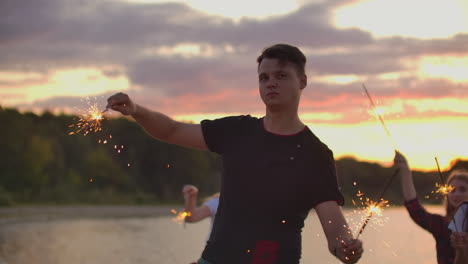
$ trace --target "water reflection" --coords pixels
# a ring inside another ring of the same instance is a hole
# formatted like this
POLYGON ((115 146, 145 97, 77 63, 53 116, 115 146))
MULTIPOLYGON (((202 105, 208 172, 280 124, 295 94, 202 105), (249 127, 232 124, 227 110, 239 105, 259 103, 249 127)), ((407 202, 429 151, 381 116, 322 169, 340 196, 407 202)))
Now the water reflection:
MULTIPOLYGON (((157 217, 137 217, 66 219, 55 219, 51 221, 3 221, 0 227, 0 264, 20 264, 24 263, 47 264, 77 264, 81 263, 92 264, 112 263, 116 264, 137 263, 141 264, 152 263, 179 263, 186 264, 197 259, 203 248, 209 227, 209 220, 185 226, 172 222, 172 215, 157 217)), ((426 232, 413 223, 404 208, 390 208, 385 211, 385 215, 388 219, 383 226, 371 224, 361 236, 366 251, 360 263, 367 264, 403 264, 407 263, 432 264, 436 262, 434 239, 426 232)), ((329 255, 324 236, 315 213, 311 213, 307 220, 303 235, 303 254, 302 263, 336 264, 339 262, 329 255)), ((430 208, 431 211, 441 212, 442 208, 430 208)), ((345 210, 345 215, 352 215, 351 210, 345 210)))

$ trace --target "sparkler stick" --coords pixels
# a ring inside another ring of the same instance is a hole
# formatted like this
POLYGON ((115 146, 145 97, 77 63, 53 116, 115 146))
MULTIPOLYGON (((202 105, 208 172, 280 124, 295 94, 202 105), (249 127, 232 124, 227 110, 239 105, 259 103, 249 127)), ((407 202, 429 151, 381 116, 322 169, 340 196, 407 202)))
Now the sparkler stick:
POLYGON ((385 123, 382 115, 375 110, 377 109, 376 105, 373 100, 365 85, 366 84, 362 84, 364 90, 370 102, 375 114, 377 115, 380 122, 392 144, 395 150, 397 149, 396 146, 396 145, 390 133, 390 132, 385 123))
POLYGON ((437 163, 438 172, 440 179, 441 183, 440 184, 436 183, 436 185, 437 189, 431 193, 435 193, 434 192, 439 194, 446 195, 453 191, 455 187, 447 183, 443 183, 445 182, 441 171, 440 168, 437 157, 435 157, 436 165, 437 163))
POLYGON ((356 238, 357 240, 359 237, 362 233, 370 220, 375 211, 380 210, 380 207, 386 205, 388 201, 384 200, 383 197, 386 192, 393 181, 393 180, 399 172, 399 168, 397 168, 393 174, 388 180, 386 184, 377 201, 378 202, 372 203, 370 204, 368 210, 369 211, 367 217, 364 222, 360 229, 356 238))
POLYGON ((436 158, 435 156, 435 162, 436 160, 437 167, 441 182, 441 184, 445 184, 444 183, 443 175, 442 175, 438 160, 437 156, 436 158))
POLYGON ((399 172, 399 168, 397 168, 393 174, 389 179, 387 182, 386 186, 385 187, 379 197, 379 200, 382 200, 384 195, 393 181, 393 180, 399 172))

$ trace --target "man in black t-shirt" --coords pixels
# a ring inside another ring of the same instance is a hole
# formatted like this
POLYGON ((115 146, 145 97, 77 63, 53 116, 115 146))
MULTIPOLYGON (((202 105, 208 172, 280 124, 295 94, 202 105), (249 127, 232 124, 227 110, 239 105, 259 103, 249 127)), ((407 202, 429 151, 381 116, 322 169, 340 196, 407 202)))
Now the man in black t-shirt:
POLYGON ((182 146, 212 151, 220 154, 223 159, 223 174, 219 206, 211 235, 200 260, 199 264, 290 264, 299 263, 301 254, 301 231, 308 213, 313 207, 316 211, 327 239, 330 252, 344 263, 356 263, 363 253, 361 240, 354 240, 339 206, 343 204, 343 197, 337 185, 333 153, 301 121, 298 114, 298 107, 301 94, 307 83, 305 71, 306 58, 298 48, 285 44, 277 44, 264 50, 257 60, 258 64, 259 91, 266 108, 266 115, 261 118, 246 116, 227 117, 215 120, 205 120, 200 124, 189 124, 176 121, 160 113, 151 111, 133 102, 126 94, 119 93, 108 98, 108 107, 126 115, 130 115, 151 135, 157 139, 182 146))

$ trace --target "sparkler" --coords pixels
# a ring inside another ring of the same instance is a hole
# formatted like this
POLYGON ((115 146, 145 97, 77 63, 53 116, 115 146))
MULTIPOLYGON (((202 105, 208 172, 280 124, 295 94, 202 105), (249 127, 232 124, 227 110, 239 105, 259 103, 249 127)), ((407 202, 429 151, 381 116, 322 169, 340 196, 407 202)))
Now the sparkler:
MULTIPOLYGON (((88 102, 88 108, 87 112, 83 114, 79 117, 78 122, 68 126, 71 127, 76 127, 76 130, 68 133, 70 135, 81 133, 85 136, 91 132, 97 132, 102 130, 102 120, 104 120, 104 114, 111 108, 107 107, 101 111, 98 107, 97 103, 91 104, 87 98, 88 102)), ((104 136, 106 137, 97 139, 97 144, 107 144, 111 142, 114 137, 110 134, 104 136)), ((116 153, 121 154, 124 150, 124 145, 120 145, 120 147, 114 144, 114 149, 116 153)), ((131 163, 127 161, 127 167, 131 167, 131 163)))
POLYGON ((366 210, 367 216, 357 235, 356 239, 360 238, 359 237, 362 233, 369 222, 372 216, 376 214, 380 216, 382 215, 383 207, 388 206, 388 201, 383 199, 379 199, 381 200, 377 202, 375 202, 367 198, 366 204, 367 206, 366 210))
POLYGON ((398 167, 393 174, 389 179, 386 184, 384 188, 376 202, 373 201, 369 199, 368 198, 366 202, 367 208, 366 207, 367 215, 367 216, 357 235, 356 239, 358 239, 364 230, 371 218, 374 214, 380 215, 382 214, 382 210, 384 206, 388 206, 388 201, 383 199, 383 197, 385 193, 386 192, 393 181, 393 180, 399 172, 399 171, 398 167))
POLYGON ((103 114, 110 109, 108 108, 102 111, 99 111, 97 105, 92 105, 89 109, 87 114, 84 115, 80 117, 77 123, 75 124, 70 125, 69 127, 75 127, 79 128, 75 131, 69 133, 69 135, 77 134, 78 133, 82 133, 86 135, 90 132, 96 132, 101 130, 101 124, 102 126, 101 120, 103 120, 103 114))
POLYGON ((370 103, 375 115, 377 116, 389 139, 390 139, 393 146, 395 150, 397 149, 394 141, 392 136, 391 136, 390 132, 385 123, 383 118, 382 113, 384 111, 378 109, 372 98, 365 85, 363 83, 362 85, 364 90, 370 102, 370 103))
POLYGON ((454 190, 456 188, 453 186, 448 184, 444 184, 445 181, 444 181, 443 177, 439 164, 437 157, 435 157, 435 159, 437 166, 438 172, 441 182, 440 184, 436 183, 437 190, 436 188, 435 193, 440 193, 438 194, 446 195, 454 190))
POLYGON ((175 215, 172 219, 174 222, 179 223, 184 223, 184 228, 185 226, 186 220, 185 222, 186 217, 187 217, 191 216, 191 212, 183 211, 177 212, 177 210, 173 209, 171 209, 171 212, 175 215))
POLYGON ((453 191, 455 188, 454 186, 447 184, 440 184, 436 183, 435 187, 438 188, 433 192, 438 193, 444 195, 446 195, 453 191))

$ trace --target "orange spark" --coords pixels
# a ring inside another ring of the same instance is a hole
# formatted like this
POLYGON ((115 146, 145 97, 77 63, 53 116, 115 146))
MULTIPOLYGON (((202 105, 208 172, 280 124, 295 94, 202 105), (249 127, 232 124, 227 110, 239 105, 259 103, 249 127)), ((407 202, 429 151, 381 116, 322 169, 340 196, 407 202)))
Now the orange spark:
POLYGON ((434 191, 433 192, 444 195, 446 195, 453 191, 455 188, 454 186, 447 184, 442 184, 436 183, 435 186, 437 189, 434 191))
POLYGON ((85 135, 86 135, 90 132, 96 132, 101 130, 102 122, 100 122, 104 119, 103 114, 108 110, 100 111, 98 108, 97 104, 96 104, 89 106, 88 112, 80 117, 79 118, 77 123, 75 124, 70 125, 69 127, 75 127, 78 129, 75 131, 73 131, 68 134, 71 135, 79 133, 83 133, 85 135))
POLYGON ((178 212, 174 209, 171 209, 171 212, 175 215, 172 219, 174 222, 179 223, 185 222, 185 218, 189 216, 191 216, 191 212, 188 212, 184 211, 178 212))

